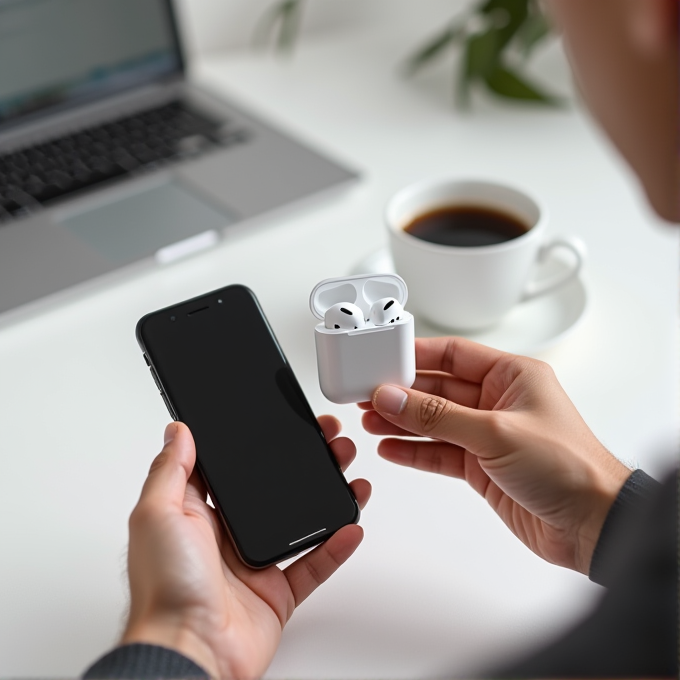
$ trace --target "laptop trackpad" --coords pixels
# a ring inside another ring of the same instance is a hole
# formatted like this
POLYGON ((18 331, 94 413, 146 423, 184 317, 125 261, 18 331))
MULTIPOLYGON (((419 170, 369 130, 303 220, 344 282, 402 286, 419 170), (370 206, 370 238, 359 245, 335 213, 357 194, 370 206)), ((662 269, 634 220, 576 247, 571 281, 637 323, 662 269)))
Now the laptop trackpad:
POLYGON ((211 231, 215 235, 224 227, 238 218, 236 213, 230 213, 209 203, 177 182, 171 181, 74 214, 67 215, 58 221, 81 240, 114 264, 124 264, 155 255, 158 251, 170 245, 211 231))

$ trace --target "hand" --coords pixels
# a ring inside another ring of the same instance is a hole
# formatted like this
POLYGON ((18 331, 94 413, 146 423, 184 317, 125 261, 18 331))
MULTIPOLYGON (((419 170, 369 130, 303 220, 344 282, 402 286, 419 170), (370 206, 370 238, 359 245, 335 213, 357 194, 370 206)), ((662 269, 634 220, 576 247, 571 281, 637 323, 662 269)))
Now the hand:
POLYGON ((559 384, 551 368, 543 362, 498 351, 461 338, 416 339, 417 377, 412 390, 383 385, 375 391, 372 402, 359 405, 368 410, 363 416, 363 427, 372 434, 430 437, 418 441, 390 438, 381 441, 377 452, 388 461, 466 480, 491 506, 509 528, 531 550, 551 563, 588 573, 594 548, 608 511, 630 472, 593 435, 559 384))
MULTIPOLYGON (((262 677, 276 651, 283 628, 297 606, 348 559, 362 540, 363 530, 357 525, 345 526, 326 541, 282 570, 275 565, 261 570, 250 569, 239 560, 214 511, 206 502, 206 490, 195 469, 195 445, 189 429, 180 422, 169 424, 165 432, 165 447, 153 462, 138 503, 131 515, 128 563, 131 597, 129 618, 121 643, 144 642, 173 648, 195 661, 213 677, 246 679, 262 677)), ((341 468, 345 470, 355 457, 356 448, 350 439, 338 437, 341 424, 332 416, 321 416, 319 422, 341 468)), ((370 483, 361 479, 350 484, 360 507, 364 507, 370 495, 370 483)))

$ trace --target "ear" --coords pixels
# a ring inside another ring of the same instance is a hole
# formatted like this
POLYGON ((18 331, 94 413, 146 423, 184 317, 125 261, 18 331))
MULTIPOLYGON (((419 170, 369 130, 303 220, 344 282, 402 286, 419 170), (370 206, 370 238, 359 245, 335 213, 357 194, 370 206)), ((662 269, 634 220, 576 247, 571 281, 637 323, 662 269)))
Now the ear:
POLYGON ((675 50, 678 42, 679 0, 626 0, 629 9, 625 14, 630 35, 633 42, 641 54, 651 59, 663 56, 670 49, 675 50))

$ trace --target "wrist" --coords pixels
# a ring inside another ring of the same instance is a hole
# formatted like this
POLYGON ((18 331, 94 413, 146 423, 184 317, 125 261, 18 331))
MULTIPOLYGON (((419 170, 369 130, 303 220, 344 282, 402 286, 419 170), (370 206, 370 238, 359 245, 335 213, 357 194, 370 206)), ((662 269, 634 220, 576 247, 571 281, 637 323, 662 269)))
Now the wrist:
POLYGON ((632 471, 611 453, 607 452, 609 459, 604 465, 600 465, 597 474, 592 475, 593 483, 591 490, 591 501, 588 505, 588 513, 585 517, 579 532, 577 558, 577 570, 588 576, 594 551, 602 531, 607 516, 614 502, 632 471))
POLYGON ((137 643, 151 644, 172 649, 187 657, 202 668, 212 678, 222 677, 216 657, 210 647, 193 629, 186 621, 166 616, 162 617, 150 617, 142 621, 129 621, 120 641, 121 645, 137 643))

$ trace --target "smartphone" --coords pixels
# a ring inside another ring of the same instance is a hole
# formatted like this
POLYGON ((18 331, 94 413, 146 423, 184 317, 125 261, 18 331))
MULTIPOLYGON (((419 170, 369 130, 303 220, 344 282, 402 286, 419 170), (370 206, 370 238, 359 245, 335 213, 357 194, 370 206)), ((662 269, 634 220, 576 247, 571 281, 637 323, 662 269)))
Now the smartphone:
POLYGON ((243 285, 232 285, 143 316, 136 326, 136 336, 150 371, 172 418, 183 422, 191 429, 196 445, 198 467, 214 505, 243 563, 259 569, 280 562, 329 538, 338 528, 359 521, 359 508, 310 407, 253 292, 243 285))

